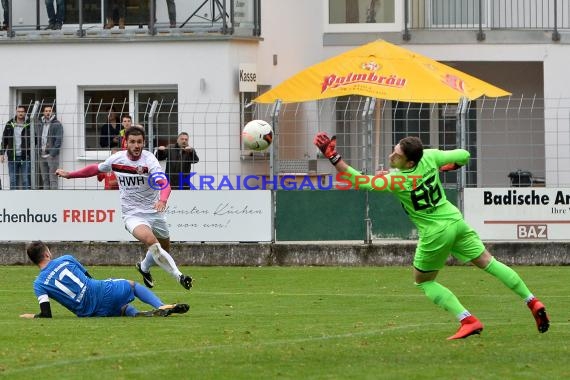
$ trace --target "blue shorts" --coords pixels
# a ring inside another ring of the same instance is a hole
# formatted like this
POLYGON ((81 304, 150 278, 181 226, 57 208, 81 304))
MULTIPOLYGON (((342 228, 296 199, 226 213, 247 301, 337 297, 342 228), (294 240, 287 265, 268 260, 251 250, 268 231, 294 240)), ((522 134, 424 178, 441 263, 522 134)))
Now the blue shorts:
POLYGON ((110 317, 117 316, 121 316, 122 308, 134 300, 134 289, 128 280, 122 279, 109 279, 104 281, 104 294, 99 306, 93 316, 110 317))

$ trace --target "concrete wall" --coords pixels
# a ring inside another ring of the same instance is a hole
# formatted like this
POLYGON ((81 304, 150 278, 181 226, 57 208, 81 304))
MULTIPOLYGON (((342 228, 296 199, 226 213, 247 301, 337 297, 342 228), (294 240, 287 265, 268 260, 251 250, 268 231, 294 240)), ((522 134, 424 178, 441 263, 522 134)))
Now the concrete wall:
MULTIPOLYGON (((298 266, 311 265, 334 266, 366 266, 411 265, 413 255, 416 245, 416 241, 382 241, 369 245, 354 241, 350 242, 313 242, 280 244, 197 244, 173 243, 171 253, 178 265, 205 266, 219 265, 224 266, 298 266)), ((144 251, 142 244, 125 242, 103 243, 64 242, 50 244, 50 248, 55 257, 67 253, 71 253, 87 266, 96 265, 119 265, 132 266, 143 257, 144 251)), ((494 242, 486 245, 488 249, 500 260, 509 265, 570 265, 570 254, 567 249, 567 243, 494 242)), ((31 264, 25 253, 25 243, 0 243, 0 265, 31 264)), ((449 264, 456 265, 455 260, 450 260, 449 264)))

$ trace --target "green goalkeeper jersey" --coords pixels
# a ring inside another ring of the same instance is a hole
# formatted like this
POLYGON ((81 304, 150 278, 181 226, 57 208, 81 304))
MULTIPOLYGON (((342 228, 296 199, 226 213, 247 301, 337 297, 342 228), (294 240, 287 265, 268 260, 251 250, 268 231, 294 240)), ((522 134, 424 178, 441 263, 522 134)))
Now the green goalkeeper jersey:
POLYGON ((383 176, 373 176, 367 175, 368 181, 354 168, 349 167, 348 175, 344 174, 342 178, 348 180, 360 190, 379 191, 388 191, 393 193, 400 201, 405 211, 417 228, 420 236, 425 236, 442 231, 450 224, 463 218, 461 212, 451 203, 447 199, 439 178, 439 167, 449 163, 456 163, 460 165, 466 165, 470 156, 468 151, 461 149, 446 151, 434 149, 424 149, 423 156, 417 166, 411 169, 391 172, 383 176))

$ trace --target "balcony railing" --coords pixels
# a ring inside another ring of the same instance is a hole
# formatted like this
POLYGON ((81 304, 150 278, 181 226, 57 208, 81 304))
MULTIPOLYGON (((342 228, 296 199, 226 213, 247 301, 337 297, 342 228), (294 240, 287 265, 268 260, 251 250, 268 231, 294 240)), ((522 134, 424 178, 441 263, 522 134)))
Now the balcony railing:
POLYGON ((555 42, 560 39, 559 29, 570 29, 570 3, 565 0, 534 0, 530 1, 516 0, 404 0, 405 22, 404 39, 409 39, 413 30, 478 30, 477 37, 480 41, 485 39, 485 31, 492 30, 527 30, 550 31, 555 42))
MULTIPOLYGON (((175 28, 166 20, 157 21, 157 0, 142 0, 133 2, 134 6, 127 0, 127 28, 123 31, 113 31, 114 35, 128 34, 134 29, 139 33, 145 33, 149 35, 156 35, 167 30, 174 33, 218 33, 224 35, 261 36, 261 0, 186 0, 177 2, 176 7, 179 16, 175 28)), ((70 25, 77 28, 71 36, 81 37, 101 35, 109 35, 104 30, 107 0, 67 0, 64 24, 64 32, 56 30, 45 31, 47 33, 69 35, 70 25)), ((47 29, 45 0, 35 0, 35 7, 28 2, 17 0, 7 0, 8 6, 8 21, 3 23, 7 38, 12 38, 22 35, 33 35, 38 31, 47 29), (35 23, 29 22, 35 12, 35 23), (42 15, 44 20, 42 24, 42 15)), ((166 8, 166 2, 160 1, 159 6, 166 8)))

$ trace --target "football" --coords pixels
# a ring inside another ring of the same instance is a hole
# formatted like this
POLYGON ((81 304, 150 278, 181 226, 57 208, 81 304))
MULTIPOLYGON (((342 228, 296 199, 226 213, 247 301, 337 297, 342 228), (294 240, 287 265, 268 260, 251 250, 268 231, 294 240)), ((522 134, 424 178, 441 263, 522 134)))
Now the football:
POLYGON ((245 146, 248 149, 256 151, 263 151, 271 145, 273 136, 273 132, 272 128, 270 124, 262 120, 252 120, 245 125, 242 132, 242 139, 245 146))

